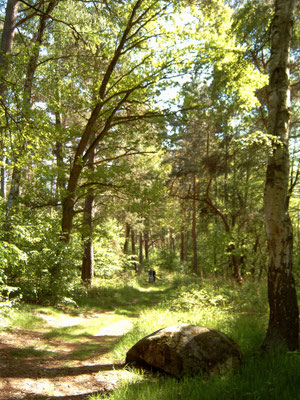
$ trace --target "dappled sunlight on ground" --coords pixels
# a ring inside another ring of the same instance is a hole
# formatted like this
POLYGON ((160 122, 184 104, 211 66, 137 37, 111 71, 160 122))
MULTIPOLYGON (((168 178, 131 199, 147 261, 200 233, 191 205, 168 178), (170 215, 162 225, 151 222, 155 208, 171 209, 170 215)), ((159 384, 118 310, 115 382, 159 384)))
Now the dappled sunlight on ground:
MULTIPOLYGON (((19 329, 11 331, 3 331, 0 336, 0 400, 35 399, 84 399, 91 394, 99 392, 109 392, 113 390, 119 380, 127 377, 131 373, 123 369, 123 365, 119 363, 113 363, 107 354, 123 334, 129 331, 132 326, 132 320, 127 319, 115 322, 101 327, 95 335, 80 335, 80 341, 66 340, 65 336, 46 337, 44 332, 19 329)), ((63 315, 59 318, 44 314, 42 316, 52 328, 64 328, 78 324, 83 325, 88 319, 84 316, 74 317, 63 315)), ((93 317, 97 319, 101 318, 101 313, 93 317)))

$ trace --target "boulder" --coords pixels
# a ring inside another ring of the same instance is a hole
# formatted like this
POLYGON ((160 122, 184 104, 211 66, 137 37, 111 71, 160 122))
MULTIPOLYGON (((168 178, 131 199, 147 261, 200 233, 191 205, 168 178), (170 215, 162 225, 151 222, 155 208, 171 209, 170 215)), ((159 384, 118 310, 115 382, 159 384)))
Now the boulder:
POLYGON ((216 373, 220 373, 231 368, 237 368, 241 362, 241 352, 239 346, 231 339, 224 334, 218 331, 204 327, 186 324, 182 324, 175 326, 171 326, 157 331, 140 340, 127 352, 126 361, 127 364, 133 364, 138 367, 155 370, 159 370, 175 376, 179 378, 185 375, 192 375, 201 374, 207 376, 216 373))

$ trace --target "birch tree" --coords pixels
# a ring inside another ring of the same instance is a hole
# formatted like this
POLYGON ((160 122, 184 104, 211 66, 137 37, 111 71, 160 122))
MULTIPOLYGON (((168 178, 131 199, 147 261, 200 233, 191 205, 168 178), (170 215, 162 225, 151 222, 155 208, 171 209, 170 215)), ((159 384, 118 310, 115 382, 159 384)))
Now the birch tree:
POLYGON ((271 28, 271 48, 269 86, 270 99, 269 124, 269 132, 274 138, 274 143, 272 153, 269 157, 266 175, 264 202, 264 209, 269 255, 268 280, 268 296, 270 309, 268 330, 264 342, 263 347, 267 349, 282 346, 290 350, 298 349, 299 316, 295 286, 292 270, 293 266, 293 235, 292 226, 288 211, 289 159, 289 130, 290 108, 289 71, 289 53, 291 42, 293 20, 294 0, 275 0, 275 10, 271 28))

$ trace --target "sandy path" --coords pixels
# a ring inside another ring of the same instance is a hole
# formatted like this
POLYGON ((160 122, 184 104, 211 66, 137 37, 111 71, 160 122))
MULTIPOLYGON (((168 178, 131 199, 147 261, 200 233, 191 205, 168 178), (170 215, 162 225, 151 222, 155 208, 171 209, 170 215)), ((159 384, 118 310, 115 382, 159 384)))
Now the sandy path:
MULTIPOLYGON (((43 333, 18 329, 0 334, 0 400, 30 399, 35 400, 76 400, 86 399, 89 394, 100 392, 109 392, 113 390, 120 379, 130 376, 130 372, 123 369, 123 365, 112 363, 106 355, 111 348, 119 339, 123 335, 132 328, 132 320, 122 320, 100 328, 95 337, 83 338, 83 342, 77 343, 45 338, 43 333), (94 346, 93 356, 86 359, 79 358, 73 353, 83 343, 88 346, 94 346), (31 347, 35 352, 42 348, 41 355, 26 353, 21 358, 20 351, 31 347)), ((71 326, 86 321, 85 317, 70 317, 59 320, 49 316, 43 316, 52 327, 58 327, 71 326)))

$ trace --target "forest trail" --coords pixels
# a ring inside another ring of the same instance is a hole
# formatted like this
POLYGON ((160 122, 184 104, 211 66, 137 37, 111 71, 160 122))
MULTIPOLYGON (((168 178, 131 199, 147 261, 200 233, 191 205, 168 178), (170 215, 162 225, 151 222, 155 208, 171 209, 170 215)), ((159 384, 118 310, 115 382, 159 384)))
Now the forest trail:
MULTIPOLYGON (((39 330, 31 330, 17 329, 2 331, 0 335, 0 400, 82 400, 95 393, 107 393, 113 390, 119 380, 129 376, 130 372, 123 369, 123 365, 119 363, 114 363, 108 354, 121 337, 131 329, 133 322, 132 318, 124 318, 119 321, 104 325, 93 335, 80 334, 80 341, 68 340, 67 335, 50 337, 39 330)), ((101 313, 74 317, 66 315, 59 318, 43 314, 39 315, 48 323, 47 330, 55 328, 63 332, 69 327, 75 327, 79 324, 83 325, 88 322, 105 318, 111 313, 101 313)))

